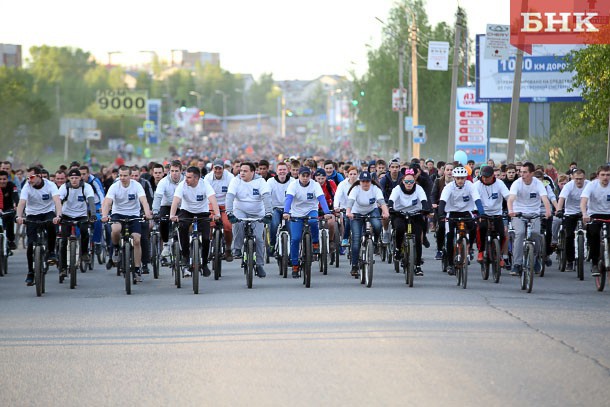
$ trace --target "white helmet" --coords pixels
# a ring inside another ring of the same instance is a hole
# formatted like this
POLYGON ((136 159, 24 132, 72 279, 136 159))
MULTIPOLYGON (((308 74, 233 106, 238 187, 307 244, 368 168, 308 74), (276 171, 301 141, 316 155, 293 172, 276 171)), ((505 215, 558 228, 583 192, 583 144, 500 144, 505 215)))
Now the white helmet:
POLYGON ((468 175, 468 174, 465 168, 460 166, 456 167, 452 170, 452 176, 455 177, 467 177, 468 175))

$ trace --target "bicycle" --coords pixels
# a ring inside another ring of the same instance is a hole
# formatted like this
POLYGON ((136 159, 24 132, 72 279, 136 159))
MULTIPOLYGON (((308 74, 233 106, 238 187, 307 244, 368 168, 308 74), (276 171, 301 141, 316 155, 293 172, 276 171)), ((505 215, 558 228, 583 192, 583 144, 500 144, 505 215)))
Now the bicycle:
MULTIPOLYGON (((535 244, 544 245, 544 242, 539 243, 533 238, 531 227, 534 220, 542 216, 539 214, 529 215, 527 216, 521 213, 517 213, 515 217, 520 218, 525 224, 525 239, 523 243, 523 268, 521 274, 521 289, 531 293, 533 287, 533 283, 535 271, 535 244)), ((545 260, 541 259, 542 263, 545 260)))
POLYGON ((282 218, 279 226, 277 230, 275 249, 275 255, 277 259, 279 269, 279 273, 283 278, 287 278, 288 272, 288 267, 290 259, 290 235, 287 224, 286 220, 282 218))
POLYGON ((508 219, 508 226, 507 233, 508 231, 507 242, 507 246, 508 262, 506 262, 506 269, 509 270, 514 263, 513 254, 513 250, 515 238, 515 232, 514 228, 512 224, 512 221, 508 215, 504 215, 509 218, 508 219))
POLYGON ((214 275, 214 280, 218 280, 221 276, 222 266, 222 260, 224 257, 225 250, 224 227, 221 219, 217 219, 214 223, 214 225, 211 232, 212 236, 210 248, 210 253, 209 258, 212 263, 212 267, 214 275))
POLYGON ((190 251, 190 268, 192 273, 193 289, 194 294, 199 294, 199 275, 203 276, 203 267, 201 255, 201 251, 202 239, 201 234, 198 229, 199 221, 207 222, 211 222, 212 218, 208 217, 200 218, 196 216, 190 218, 180 218, 179 222, 191 222, 192 228, 189 239, 190 251))
POLYGON ((586 245, 586 235, 582 219, 582 214, 579 213, 570 215, 564 214, 561 216, 562 220, 558 234, 557 255, 560 271, 565 273, 567 261, 567 249, 566 245, 567 237, 565 230, 564 223, 567 219, 577 219, 576 227, 574 231, 575 245, 575 253, 574 257, 577 274, 577 278, 582 281, 584 277, 585 249, 586 245))
POLYGON ((172 272, 174 279, 174 283, 177 288, 181 288, 181 275, 182 271, 181 264, 181 255, 179 239, 178 234, 178 223, 176 222, 172 224, 171 238, 170 263, 172 268, 172 272))
POLYGON ((34 284, 36 287, 36 294, 39 298, 45 291, 45 277, 49 267, 47 261, 48 257, 47 246, 47 234, 46 227, 51 221, 49 220, 37 221, 25 219, 24 224, 34 225, 36 229, 36 237, 33 243, 34 273, 34 284))
POLYGON ((596 290, 600 292, 604 290, 607 279, 610 279, 610 225, 610 220, 602 219, 591 219, 590 224, 596 223, 602 225, 600 233, 600 248, 598 264, 598 269, 599 275, 595 277, 596 290))
POLYGON ((69 275, 70 281, 70 289, 74 289, 77 284, 77 265, 78 263, 82 273, 87 266, 87 264, 83 261, 82 256, 79 256, 79 261, 77 264, 77 256, 78 246, 80 246, 80 238, 77 234, 76 229, 86 222, 86 217, 85 219, 73 220, 62 219, 60 222, 60 228, 69 227, 70 232, 69 236, 63 237, 61 233, 57 240, 59 253, 58 259, 59 277, 59 283, 63 284, 65 277, 69 275))
POLYGON ((256 263, 256 240, 253 223, 262 222, 263 218, 243 218, 238 220, 240 222, 244 222, 244 247, 241 267, 243 268, 246 279, 247 289, 252 289, 253 277, 256 273, 255 271, 256 263))
POLYGON ((9 250, 5 227, 4 226, 4 218, 8 216, 12 215, 16 212, 13 210, 4 212, 0 215, 0 277, 5 275, 8 271, 8 257, 12 255, 11 251, 9 250))
POLYGON ((334 239, 333 238, 334 247, 334 251, 331 251, 331 259, 330 264, 335 266, 335 268, 338 268, 340 264, 341 238, 343 235, 343 224, 340 220, 340 217, 336 217, 334 239))
POLYGON ((469 244, 468 231, 465 223, 474 221, 474 218, 470 217, 455 217, 447 219, 454 225, 454 242, 452 242, 454 249, 454 261, 455 273, 457 281, 457 286, 462 286, 463 290, 467 288, 469 257, 469 244))
POLYGON ((319 254, 318 258, 319 264, 319 270, 323 275, 327 275, 329 258, 330 246, 330 242, 328 224, 328 222, 323 216, 318 219, 319 227, 319 254))
POLYGON ((397 211, 396 213, 403 217, 406 222, 406 228, 401 249, 402 259, 401 263, 405 277, 405 282, 409 287, 413 287, 416 263, 415 235, 413 231, 413 220, 417 217, 421 217, 421 211, 415 211, 409 212, 397 211))
POLYGON ((487 222, 487 233, 486 240, 484 243, 484 254, 483 261, 481 264, 481 271, 483 280, 488 280, 490 273, 491 268, 494 283, 499 283, 501 272, 500 262, 501 258, 501 244, 499 231, 496 230, 494 220, 503 218, 502 215, 493 216, 485 215, 481 215, 480 219, 487 222))
POLYGON ((374 246, 372 226, 370 219, 378 219, 381 217, 369 215, 362 215, 354 214, 354 219, 362 219, 364 222, 364 232, 361 237, 360 250, 358 256, 359 262, 358 266, 360 270, 360 280, 361 284, 365 284, 368 289, 372 286, 374 266, 374 246))
POLYGON ((121 225, 121 234, 119 242, 119 263, 117 266, 117 275, 123 274, 124 278, 126 294, 130 295, 131 293, 132 277, 133 279, 133 284, 137 286, 137 280, 135 277, 135 270, 133 248, 134 248, 133 241, 129 227, 129 224, 133 221, 143 222, 146 219, 139 217, 135 218, 111 220, 111 223, 117 223, 121 225))
POLYGON ((318 216, 309 217, 311 216, 305 216, 301 217, 291 217, 289 221, 296 222, 301 221, 303 224, 299 248, 299 271, 302 271, 303 279, 303 283, 306 288, 310 288, 311 282, 311 268, 313 260, 313 249, 312 236, 309 221, 311 219, 318 219, 318 216))
POLYGON ((158 280, 161 264, 161 240, 159 226, 159 221, 168 219, 168 217, 161 218, 159 217, 155 217, 153 226, 150 232, 150 261, 152 266, 153 272, 153 278, 158 280))

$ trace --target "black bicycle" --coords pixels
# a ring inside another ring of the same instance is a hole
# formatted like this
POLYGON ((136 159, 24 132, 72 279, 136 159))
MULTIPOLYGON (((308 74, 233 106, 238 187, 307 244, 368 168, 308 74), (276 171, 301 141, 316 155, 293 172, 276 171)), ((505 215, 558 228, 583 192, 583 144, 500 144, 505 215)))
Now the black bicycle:
POLYGON ((132 279, 135 286, 137 283, 137 279, 135 275, 134 255, 133 251, 134 247, 133 238, 129 226, 132 221, 145 222, 144 218, 139 217, 135 218, 111 220, 111 223, 117 223, 121 225, 121 236, 119 242, 119 263, 117 266, 117 275, 123 274, 126 294, 130 295, 131 291, 132 279))
POLYGON ((201 232, 198 230, 199 222, 211 222, 211 217, 199 217, 195 216, 191 218, 180 218, 179 222, 191 222, 191 231, 189 240, 190 250, 190 261, 189 265, 192 274, 193 288, 194 295, 199 293, 199 279, 200 275, 203 276, 203 266, 201 254, 202 254, 201 248, 202 242, 201 232))
POLYGON ((313 252, 313 247, 311 229, 309 223, 309 219, 318 219, 318 216, 305 216, 301 217, 291 217, 289 221, 296 222, 302 222, 303 224, 299 248, 299 271, 302 275, 304 284, 306 288, 310 288, 311 284, 311 270, 314 257, 313 252))
POLYGON ((283 278, 287 278, 287 274, 290 257, 290 235, 286 220, 282 218, 277 230, 276 239, 275 250, 275 254, 278 264, 279 269, 279 273, 283 278))
POLYGON ((491 270, 494 283, 498 283, 500 279, 501 273, 500 261, 501 259, 501 244, 499 231, 496 230, 494 220, 499 219, 503 219, 502 215, 491 216, 489 215, 481 215, 480 217, 481 221, 487 223, 487 234, 485 242, 481 242, 484 247, 484 256, 481 265, 481 272, 483 280, 488 280, 491 270))
POLYGON ((8 257, 12 254, 8 246, 8 242, 4 225, 4 218, 12 215, 16 212, 13 210, 10 211, 2 212, 0 219, 0 276, 7 274, 8 270, 8 257))
POLYGON ((381 218, 378 216, 354 214, 354 219, 361 219, 364 224, 364 233, 362 233, 361 238, 360 250, 358 254, 359 264, 358 264, 360 280, 361 284, 365 284, 369 289, 372 285, 375 259, 374 261, 374 246, 373 233, 371 219, 377 219, 381 218))
POLYGON ((70 288, 73 289, 77 286, 77 268, 80 267, 81 273, 85 271, 88 265, 80 255, 77 263, 77 253, 81 243, 80 238, 77 234, 77 229, 86 224, 87 220, 86 218, 72 220, 64 219, 60 220, 60 228, 69 228, 70 234, 64 237, 62 232, 57 240, 59 253, 58 259, 59 277, 59 283, 63 284, 65 277, 69 276, 70 280, 70 288))
POLYGON ((237 221, 244 223, 244 237, 243 254, 241 266, 244 270, 244 274, 246 278, 247 289, 252 289, 253 277, 256 273, 255 269, 256 267, 256 237, 254 231, 254 224, 258 222, 262 222, 263 218, 242 218, 237 221))
POLYGON ((161 265, 161 257, 162 245, 159 227, 159 223, 160 221, 169 219, 169 217, 157 217, 159 216, 153 218, 154 222, 153 226, 150 232, 150 259, 153 270, 153 275, 154 279, 158 279, 161 265))
POLYGON ((421 217, 421 211, 406 212, 398 211, 395 213, 403 217, 406 222, 406 228, 401 249, 401 262, 406 283, 409 287, 413 287, 416 262, 416 256, 415 237, 413 225, 414 220, 421 217))
POLYGON ((590 223, 594 223, 601 224, 600 237, 600 247, 598 265, 598 275, 594 277, 597 291, 603 291, 606 283, 607 278, 610 278, 610 220, 602 219, 591 219, 590 223))
POLYGON ((181 288, 181 278, 182 274, 181 261, 181 255, 179 237, 178 228, 179 224, 176 222, 172 223, 171 238, 170 262, 174 279, 174 283, 176 286, 176 288, 181 288))
POLYGON ((454 265, 457 282, 457 286, 461 285, 463 289, 467 288, 469 257, 469 241, 467 223, 474 221, 474 218, 468 217, 451 217, 447 219, 453 224, 454 234, 454 242, 447 242, 447 244, 452 244, 454 248, 454 265))
POLYGON ((30 224, 34 226, 36 230, 36 237, 33 243, 34 271, 34 282, 36 289, 36 294, 39 298, 45 291, 45 277, 49 267, 47 262, 48 256, 47 246, 48 242, 46 226, 53 221, 47 220, 38 221, 25 219, 24 224, 30 224))
POLYGON ((221 218, 214 221, 211 233, 211 241, 209 259, 211 260, 213 273, 214 273, 214 280, 220 279, 222 275, 222 259, 224 258, 225 250, 224 225, 221 218))

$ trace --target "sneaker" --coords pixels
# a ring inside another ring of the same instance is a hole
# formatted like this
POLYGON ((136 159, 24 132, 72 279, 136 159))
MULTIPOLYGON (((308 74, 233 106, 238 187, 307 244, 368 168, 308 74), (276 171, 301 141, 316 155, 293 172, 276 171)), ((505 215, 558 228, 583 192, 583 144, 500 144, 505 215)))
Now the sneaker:
POLYGON ((47 263, 48 265, 52 265, 57 264, 57 257, 55 253, 50 253, 48 256, 47 263))
POLYGON ((593 264, 595 265, 592 265, 591 273, 592 277, 599 277, 600 275, 600 273, 597 264, 593 264))
POLYGON ((542 264, 539 258, 536 258, 535 264, 534 266, 534 270, 535 274, 540 274, 540 273, 542 269, 542 264))
POLYGON ((242 253, 240 249, 235 249, 233 252, 233 257, 236 258, 242 258, 242 253))
POLYGON ((64 269, 60 271, 59 276, 63 278, 66 278, 67 276, 67 271, 68 270, 64 269))
POLYGON ((423 237, 422 243, 425 248, 429 248, 430 247, 430 243, 425 233, 423 237))
POLYGON ((393 253, 395 261, 396 260, 401 260, 402 257, 400 249, 396 248, 395 250, 394 248, 394 253, 393 253))
POLYGON ((183 277, 191 277, 192 275, 189 266, 184 266, 183 265, 182 270, 183 277))
POLYGON ((341 244, 342 247, 346 247, 350 244, 349 243, 348 239, 342 239, 341 244))
POLYGON ((115 246, 114 248, 113 246, 112 262, 116 264, 118 264, 119 260, 119 250, 120 250, 118 246, 115 246))
POLYGON ((446 270, 447 274, 453 276, 456 274, 455 271, 454 267, 450 265, 449 265, 446 270))
POLYGON ((169 257, 171 253, 170 247, 169 243, 165 243, 164 242, 163 247, 161 254, 162 257, 169 257))
POLYGON ((81 261, 87 263, 91 262, 90 261, 90 258, 88 253, 85 253, 81 255, 81 261))
POLYGON ((110 270, 113 266, 113 264, 114 264, 112 259, 108 259, 108 260, 106 264, 106 270, 110 270))
POLYGON ((383 244, 387 244, 389 243, 390 233, 387 231, 383 231, 382 234, 382 242, 383 244))
POLYGON ((225 261, 230 262, 232 262, 234 258, 232 253, 230 250, 226 252, 224 256, 225 261))
POLYGON ((135 268, 133 274, 133 282, 135 283, 139 283, 143 281, 141 275, 141 273, 140 268, 135 268))
POLYGON ((421 268, 422 267, 418 265, 418 266, 415 267, 415 276, 423 276, 424 274, 421 268))
POLYGON ((17 244, 13 241, 9 241, 8 244, 8 248, 11 250, 16 250, 17 248, 17 244))
POLYGON ((477 260, 480 264, 481 263, 483 262, 484 253, 482 252, 478 252, 477 260))
POLYGON ((319 254, 320 252, 320 248, 319 243, 314 243, 312 244, 313 248, 313 254, 319 254))
POLYGON ((443 252, 441 251, 437 251, 435 258, 435 260, 442 260, 443 256, 443 252))
POLYGON ((100 254, 101 256, 101 244, 99 243, 94 243, 94 253, 99 256, 100 254))
POLYGON ((34 284, 34 273, 28 273, 25 281, 27 286, 33 286, 34 284))
MULTIPOLYGON (((257 274, 259 278, 264 278, 266 277, 266 273, 262 265, 257 265, 256 268, 256 274, 257 274)), ((208 272, 209 274, 209 271, 208 272)))
POLYGON ((150 274, 149 269, 147 264, 144 264, 142 267, 142 274, 150 274))
POLYGON ((552 265, 552 260, 549 255, 545 259, 545 266, 547 267, 551 267, 552 265))
POLYGON ((506 258, 504 259, 505 267, 508 271, 509 270, 512 268, 512 264, 510 259, 508 258, 506 258))
POLYGON ((353 266, 351 270, 351 276, 356 277, 358 277, 359 273, 358 267, 357 266, 353 266))
POLYGON ((298 265, 294 265, 293 267, 292 265, 292 278, 297 279, 295 278, 299 278, 299 267, 298 265))
POLYGON ((211 272, 207 264, 203 264, 202 268, 202 272, 204 277, 209 277, 211 274, 211 272))
POLYGON ((522 272, 522 266, 517 264, 514 264, 510 273, 511 276, 521 276, 522 272))
POLYGON ((574 262, 567 262, 566 265, 565 271, 571 272, 574 271, 574 262))

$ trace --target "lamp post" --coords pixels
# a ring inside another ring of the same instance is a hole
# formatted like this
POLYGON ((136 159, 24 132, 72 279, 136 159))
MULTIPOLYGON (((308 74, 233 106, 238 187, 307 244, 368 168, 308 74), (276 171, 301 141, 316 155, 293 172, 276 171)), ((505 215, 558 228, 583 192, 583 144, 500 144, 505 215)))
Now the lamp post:
POLYGON ((223 99, 223 130, 226 134, 227 130, 227 95, 224 91, 220 90, 215 90, 216 95, 217 94, 222 95, 223 99))
POLYGON ((108 67, 111 67, 112 65, 112 55, 115 54, 119 54, 123 52, 119 51, 109 51, 108 53, 107 51, 108 59, 108 67))
POLYGON ((196 96, 197 104, 197 108, 200 109, 201 109, 201 95, 199 92, 193 91, 189 91, 189 95, 196 96))

